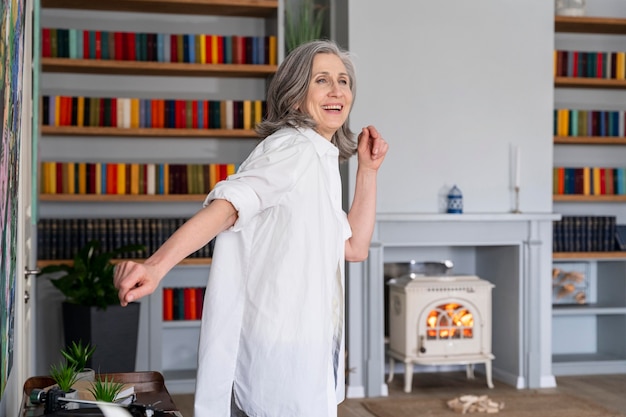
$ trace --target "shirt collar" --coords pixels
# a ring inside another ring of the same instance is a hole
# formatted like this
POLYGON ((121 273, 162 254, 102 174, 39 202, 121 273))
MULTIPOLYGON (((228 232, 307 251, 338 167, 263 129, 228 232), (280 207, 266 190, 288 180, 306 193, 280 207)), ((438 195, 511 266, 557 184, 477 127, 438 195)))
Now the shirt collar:
POLYGON ((327 153, 333 156, 339 154, 337 147, 328 140, 312 129, 310 128, 298 128, 299 133, 310 139, 314 146, 318 154, 318 155, 322 156, 327 153))

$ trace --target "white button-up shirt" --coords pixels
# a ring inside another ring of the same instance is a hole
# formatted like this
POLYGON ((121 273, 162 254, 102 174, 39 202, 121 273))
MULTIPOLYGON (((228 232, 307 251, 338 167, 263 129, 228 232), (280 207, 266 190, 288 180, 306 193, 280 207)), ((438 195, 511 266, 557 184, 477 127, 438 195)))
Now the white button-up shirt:
POLYGON ((237 173, 217 184, 205 200, 205 205, 215 199, 227 199, 238 210, 238 219, 232 228, 217 237, 205 298, 200 339, 195 411, 195 417, 229 417, 232 391, 240 409, 251 417, 315 417, 336 416, 336 404, 344 399, 344 249, 351 232, 347 217, 341 206, 341 186, 337 147, 311 129, 282 129, 261 142, 240 167, 237 173))

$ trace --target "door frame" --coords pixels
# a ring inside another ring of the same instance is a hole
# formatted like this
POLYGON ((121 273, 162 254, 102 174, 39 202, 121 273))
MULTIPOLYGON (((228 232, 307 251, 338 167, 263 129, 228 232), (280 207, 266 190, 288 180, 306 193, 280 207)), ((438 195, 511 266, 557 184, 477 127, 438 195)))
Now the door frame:
POLYGON ((0 416, 18 416, 23 400, 23 384, 32 373, 34 361, 34 345, 35 327, 33 321, 33 301, 34 277, 27 272, 36 269, 36 258, 33 240, 36 236, 36 222, 33 211, 33 188, 36 184, 33 174, 33 149, 36 143, 33 136, 33 76, 35 72, 33 64, 33 50, 33 38, 37 36, 33 31, 34 26, 33 17, 33 2, 39 0, 24 0, 23 71, 21 75, 22 94, 21 118, 21 133, 19 149, 17 219, 18 223, 15 252, 16 261, 15 294, 15 310, 13 334, 13 363, 9 374, 0 409, 0 416))

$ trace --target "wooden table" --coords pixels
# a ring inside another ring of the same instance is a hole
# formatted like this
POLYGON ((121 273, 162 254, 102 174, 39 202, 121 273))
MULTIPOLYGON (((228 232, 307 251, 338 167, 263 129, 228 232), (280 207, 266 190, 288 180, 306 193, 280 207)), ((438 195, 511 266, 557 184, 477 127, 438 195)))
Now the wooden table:
MULTIPOLYGON (((146 405, 153 405, 155 409, 162 410, 173 416, 179 417, 183 417, 178 410, 171 397, 165 385, 163 376, 158 372, 133 372, 129 373, 113 373, 99 375, 125 384, 133 385, 137 396, 135 403, 146 405)), ((31 404, 29 397, 33 389, 42 389, 55 384, 54 380, 49 376, 36 376, 27 379, 24 385, 23 398, 20 414, 21 417, 29 417, 44 416, 44 407, 42 404, 36 405, 31 404)))

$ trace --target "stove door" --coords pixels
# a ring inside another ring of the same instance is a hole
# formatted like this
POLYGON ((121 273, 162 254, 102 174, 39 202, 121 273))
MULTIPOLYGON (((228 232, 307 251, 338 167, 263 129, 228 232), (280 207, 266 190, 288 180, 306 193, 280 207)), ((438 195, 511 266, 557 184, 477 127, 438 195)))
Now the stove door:
POLYGON ((417 325, 417 351, 418 357, 426 358, 435 357, 453 357, 463 355, 473 355, 484 353, 483 335, 484 329, 484 319, 476 305, 467 299, 451 297, 434 301, 427 305, 419 314, 417 325))

